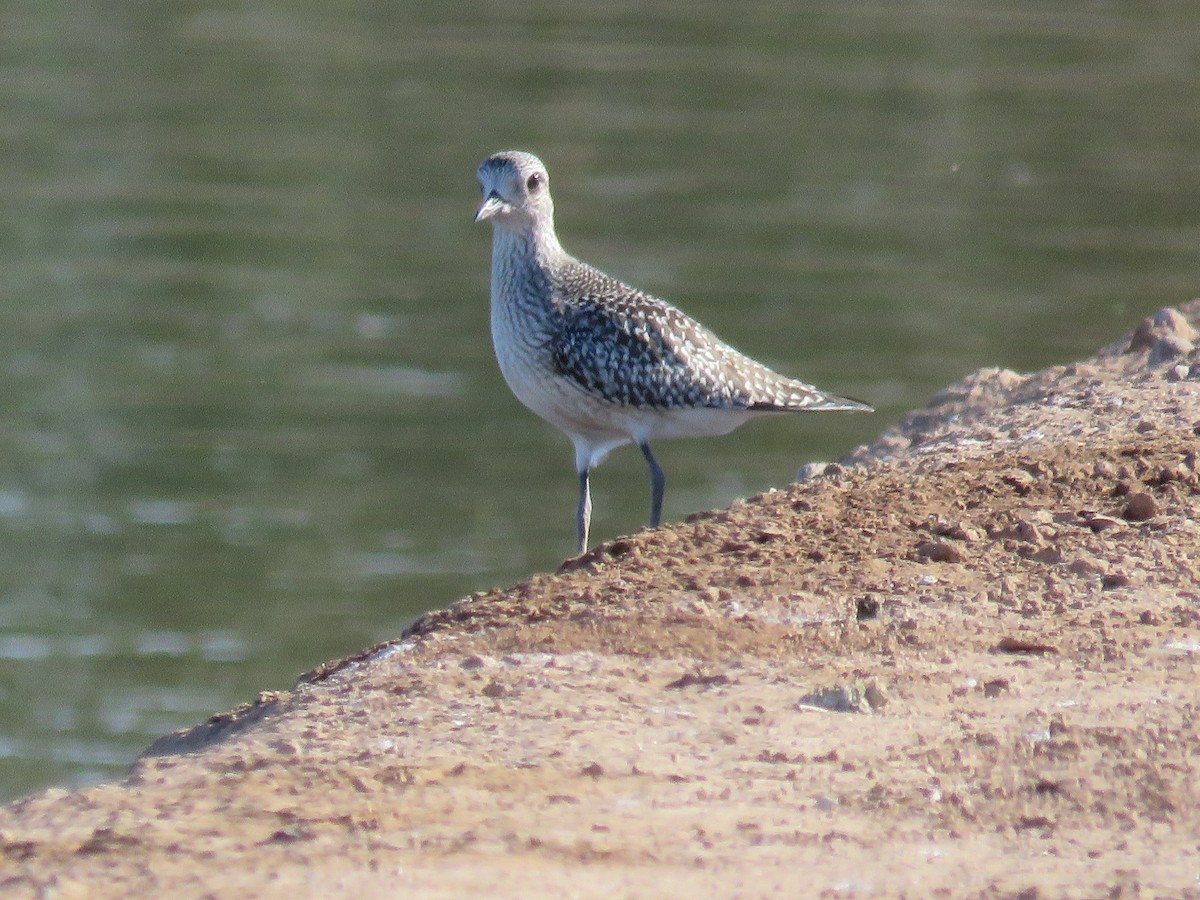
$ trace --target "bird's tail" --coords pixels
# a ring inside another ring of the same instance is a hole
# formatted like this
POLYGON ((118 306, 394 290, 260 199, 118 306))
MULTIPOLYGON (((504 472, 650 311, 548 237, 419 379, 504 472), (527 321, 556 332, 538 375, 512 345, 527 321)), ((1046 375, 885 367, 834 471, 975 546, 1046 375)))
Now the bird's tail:
POLYGON ((781 390, 776 390, 775 395, 766 401, 753 403, 750 408, 757 411, 847 411, 874 412, 874 407, 859 400, 834 395, 798 381, 789 380, 781 390))
POLYGON ((797 408, 816 411, 848 411, 875 412, 874 408, 868 404, 856 399, 827 394, 822 394, 820 400, 814 404, 805 405, 797 408))

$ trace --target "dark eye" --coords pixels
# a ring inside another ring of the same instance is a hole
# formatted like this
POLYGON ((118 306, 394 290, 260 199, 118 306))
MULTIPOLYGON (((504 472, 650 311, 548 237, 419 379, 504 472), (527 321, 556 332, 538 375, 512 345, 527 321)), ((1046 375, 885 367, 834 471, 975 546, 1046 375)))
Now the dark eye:
POLYGON ((533 173, 527 178, 526 185, 528 191, 533 192, 539 188, 543 180, 543 176, 539 173, 533 173))

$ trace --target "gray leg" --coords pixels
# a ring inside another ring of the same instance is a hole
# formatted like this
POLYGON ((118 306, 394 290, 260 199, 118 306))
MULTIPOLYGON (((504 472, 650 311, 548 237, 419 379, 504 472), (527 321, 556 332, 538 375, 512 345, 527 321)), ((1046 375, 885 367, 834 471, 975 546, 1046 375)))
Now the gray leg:
POLYGON ((578 553, 586 553, 590 528, 591 504, 589 478, 589 471, 585 468, 579 475, 579 481, 580 493, 576 519, 578 542, 578 553))
POLYGON ((639 444, 640 449, 648 465, 651 482, 652 499, 651 504, 650 527, 657 527, 660 523, 665 484, 665 475, 655 460, 648 442, 639 444))

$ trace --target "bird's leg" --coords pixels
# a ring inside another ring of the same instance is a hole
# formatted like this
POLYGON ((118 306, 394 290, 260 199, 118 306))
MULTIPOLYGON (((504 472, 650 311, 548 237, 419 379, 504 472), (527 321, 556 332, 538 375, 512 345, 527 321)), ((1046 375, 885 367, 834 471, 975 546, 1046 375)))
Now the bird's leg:
POLYGON ((589 470, 586 466, 579 473, 579 483, 580 493, 576 519, 578 542, 578 552, 583 554, 587 549, 590 526, 591 504, 589 478, 589 470))
POLYGON ((651 482, 651 511, 649 523, 650 527, 657 527, 660 523, 665 484, 665 477, 663 472, 654 457, 648 442, 643 442, 638 445, 648 465, 651 482))

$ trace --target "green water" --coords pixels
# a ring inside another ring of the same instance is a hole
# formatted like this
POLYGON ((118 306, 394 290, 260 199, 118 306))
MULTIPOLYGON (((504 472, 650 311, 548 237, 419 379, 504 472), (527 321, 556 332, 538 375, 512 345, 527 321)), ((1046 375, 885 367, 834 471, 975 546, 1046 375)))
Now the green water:
MULTIPOLYGON (((903 2, 730 4, 726 2, 532 3, 79 3, 16 1, 0 10, 0 772, 0 798, 117 775, 153 737, 292 681, 299 671, 397 633, 424 609, 555 566, 572 548, 575 480, 568 443, 511 399, 493 364, 487 321, 489 231, 473 225, 478 161, 510 146, 536 151, 552 169, 561 239, 572 252, 689 310, 735 344, 785 371, 877 405, 877 416, 820 416, 756 423, 724 439, 662 444, 669 520, 787 481, 798 466, 864 442, 944 384, 984 364, 1030 369, 1087 355, 1146 313, 1197 294, 1200 202, 1200 9, 1193 4, 903 2)), ((601 541, 637 527, 647 510, 642 459, 626 448, 596 472, 594 534, 601 541)))

